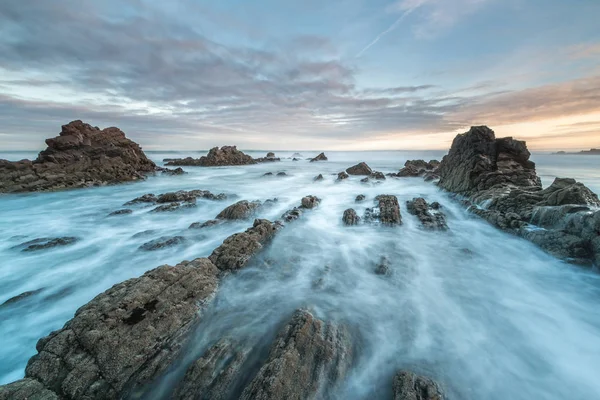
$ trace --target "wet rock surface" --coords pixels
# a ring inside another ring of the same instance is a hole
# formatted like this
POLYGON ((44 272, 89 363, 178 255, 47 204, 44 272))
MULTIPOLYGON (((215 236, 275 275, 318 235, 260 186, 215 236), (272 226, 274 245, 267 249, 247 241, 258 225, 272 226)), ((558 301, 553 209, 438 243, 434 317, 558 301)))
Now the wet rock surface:
POLYGON ((320 153, 320 154, 310 160, 310 162, 325 161, 329 160, 328 159, 324 153, 320 153))
POLYGON ((366 198, 366 196, 362 194, 356 196, 355 201, 357 203, 363 202, 366 198))
POLYGON ((267 360, 243 392, 239 399, 265 399, 308 399, 327 398, 327 394, 338 384, 342 381, 350 367, 354 358, 352 340, 351 335, 344 325, 322 321, 306 310, 298 310, 294 314, 290 322, 283 327, 272 346, 267 360))
POLYGON ((163 204, 149 211, 155 213, 160 212, 171 212, 178 211, 182 209, 191 208, 196 207, 196 203, 194 199, 193 201, 181 202, 175 202, 163 204))
POLYGON ((227 207, 219 213, 216 217, 216 219, 223 219, 232 220, 247 219, 251 217, 262 205, 260 201, 252 201, 242 200, 231 205, 227 207))
POLYGON ((439 203, 433 203, 429 205, 424 198, 415 198, 406 202, 408 212, 417 217, 425 229, 434 230, 447 230, 448 228, 445 215, 440 210, 439 212, 440 207, 439 203))
POLYGON ((162 170, 162 174, 165 175, 173 176, 182 175, 186 173, 182 168, 179 167, 175 169, 170 169, 166 168, 162 170))
POLYGON ((138 144, 126 138, 125 134, 117 128, 112 127, 102 130, 78 120, 63 126, 59 136, 46 140, 47 148, 40 153, 35 161, 23 160, 15 162, 0 159, 0 193, 46 191, 113 184, 144 179, 146 174, 156 171, 156 165, 148 159, 138 144))
POLYGON ((496 139, 493 131, 484 127, 472 127, 469 132, 456 136, 448 155, 444 157, 438 170, 440 177, 439 186, 466 198, 469 210, 501 229, 528 239, 555 256, 570 262, 583 265, 599 264, 600 256, 597 240, 600 230, 600 202, 596 194, 574 179, 558 178, 547 188, 543 189, 525 142, 507 138, 496 139))
POLYGON ((0 386, 0 400, 60 400, 59 396, 55 393, 45 388, 44 385, 35 379, 25 378, 9 384, 8 385, 0 386))
POLYGON ((301 207, 307 209, 312 209, 319 205, 320 201, 321 201, 318 197, 310 195, 309 196, 303 197, 301 200, 301 207))
POLYGON ((346 172, 342 171, 337 176, 337 181, 341 181, 349 178, 349 176, 346 172))
POLYGON ((394 377, 393 384, 393 400, 443 400, 444 398, 443 394, 437 383, 430 379, 416 374, 410 371, 401 371, 394 377))
POLYGON ((345 170, 350 175, 371 175, 373 171, 371 169, 366 163, 362 162, 360 163, 355 165, 345 170))
MULTIPOLYGON (((162 266, 152 270, 139 277, 117 284, 79 309, 73 318, 61 329, 40 340, 37 346, 38 354, 30 359, 26 371, 26 385, 47 396, 55 395, 63 399, 111 399, 124 397, 137 386, 149 381, 159 375, 178 355, 185 335, 195 321, 201 318, 200 311, 214 295, 218 286, 218 270, 208 259, 197 259, 174 266, 162 266), (32 380, 36 380, 44 387, 45 392, 32 380)), ((7 390, 5 385, 0 390, 7 390)))
POLYGON ((145 194, 125 203, 124 206, 128 206, 147 203, 149 204, 154 203, 164 204, 174 202, 194 202, 198 199, 202 199, 219 201, 227 199, 227 195, 223 193, 217 194, 216 195, 206 190, 189 190, 191 191, 179 190, 181 191, 172 192, 156 195, 151 193, 145 194))
POLYGON ((139 247, 140 250, 149 251, 153 251, 176 246, 184 243, 187 240, 182 236, 176 236, 172 237, 161 237, 157 239, 145 243, 139 247))
POLYGON ((200 229, 209 227, 217 225, 221 223, 223 221, 212 219, 214 220, 210 220, 203 222, 195 222, 190 225, 188 229, 200 229))
POLYGON ((342 218, 343 224, 349 226, 358 225, 360 221, 360 217, 359 217, 354 209, 348 209, 344 211, 342 218))
POLYGON ((321 200, 318 197, 310 195, 312 196, 307 196, 302 198, 300 207, 294 207, 293 209, 286 211, 281 217, 282 222, 291 222, 301 217, 306 210, 316 208, 314 207, 318 206, 321 200))
POLYGON ((367 222, 372 223, 377 221, 386 226, 397 226, 402 224, 402 218, 397 197, 392 195, 380 195, 375 198, 377 206, 372 208, 366 208, 364 219, 367 222))
POLYGON ((409 160, 405 162, 404 167, 398 173, 389 175, 396 177, 416 177, 429 176, 433 177, 437 176, 437 170, 440 164, 440 162, 436 160, 432 160, 428 162, 421 160, 409 160))
POLYGON ((79 239, 75 237, 60 237, 56 238, 39 238, 35 239, 25 242, 13 247, 13 248, 18 249, 20 248, 23 252, 30 252, 43 250, 58 247, 71 245, 77 242, 79 239))

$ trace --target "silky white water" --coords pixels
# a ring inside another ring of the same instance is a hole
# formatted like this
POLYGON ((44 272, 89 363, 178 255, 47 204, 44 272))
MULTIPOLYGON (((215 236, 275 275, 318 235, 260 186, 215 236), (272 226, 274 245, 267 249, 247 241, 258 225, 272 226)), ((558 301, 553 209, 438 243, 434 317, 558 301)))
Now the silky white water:
MULTIPOLYGON (((226 334, 254 344, 273 332, 295 308, 308 307, 323 319, 345 321, 357 338, 356 364, 336 395, 346 399, 362 399, 385 394, 391 386, 391 377, 398 368, 407 368, 435 377, 454 399, 588 399, 600 397, 600 310, 600 276, 597 272, 564 264, 521 239, 504 234, 471 215, 432 184, 417 178, 389 179, 380 184, 362 184, 357 176, 336 184, 334 174, 362 160, 384 173, 397 171, 408 158, 440 159, 443 152, 330 152, 328 162, 314 163, 284 159, 279 163, 219 168, 188 167, 186 175, 173 177, 157 176, 140 183, 51 193, 0 196, 0 304, 22 292, 43 289, 36 294, 0 308, 0 384, 22 378, 27 359, 36 353, 34 344, 41 337, 62 326, 80 306, 114 284, 166 263, 171 264, 208 255, 229 235, 247 229, 252 221, 229 222, 201 230, 188 229, 190 223, 214 218, 226 206, 241 199, 254 200, 279 199, 275 206, 263 208, 256 216, 273 220, 311 194, 322 198, 322 204, 282 230, 269 247, 249 267, 224 280, 216 300, 192 338, 196 353, 226 334), (133 214, 107 218, 109 212, 122 208, 122 204, 143 194, 179 190, 202 189, 239 196, 222 202, 199 200, 196 207, 170 213, 149 213, 149 208, 136 207, 133 214), (394 229, 375 226, 343 227, 340 219, 345 208, 355 208, 360 216, 378 194, 393 194, 399 197, 404 224, 394 229), (447 232, 428 232, 420 229, 417 219, 406 212, 405 201, 419 196, 442 203, 451 229, 447 232), (28 253, 12 247, 37 237, 75 236, 81 239, 74 245, 28 253), (137 249, 142 244, 160 236, 185 235, 186 244, 148 253, 137 249), (387 278, 372 272, 383 254, 389 258, 392 274, 387 278), (286 171, 287 177, 263 177, 264 172, 286 171), (365 203, 353 203, 357 194, 366 194, 365 203), (320 172, 326 177, 324 182, 311 181, 320 172)), ((545 186, 556 176, 576 178, 600 193, 600 157, 533 155, 545 186)), ((185 365, 184 360, 158 383, 157 398, 167 392, 185 365)), ((189 154, 148 153, 155 161, 189 154)), ((0 154, 0 158, 22 158, 23 154, 0 154)), ((293 152, 277 153, 288 158, 293 152)))

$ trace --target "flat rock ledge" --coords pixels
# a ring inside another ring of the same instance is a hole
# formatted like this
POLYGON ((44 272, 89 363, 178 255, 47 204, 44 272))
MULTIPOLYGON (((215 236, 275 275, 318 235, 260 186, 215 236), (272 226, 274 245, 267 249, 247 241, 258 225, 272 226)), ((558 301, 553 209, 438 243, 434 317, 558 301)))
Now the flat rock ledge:
POLYGON ((0 193, 47 191, 114 184, 144 179, 146 174, 156 172, 157 166, 148 159, 138 144, 128 139, 122 131, 114 127, 101 130, 77 119, 63 126, 59 136, 46 139, 47 148, 40 153, 35 161, 23 160, 15 162, 0 159, 0 193))
POLYGON ((424 228, 430 230, 439 230, 444 231, 448 229, 446 221, 446 217, 440 210, 441 206, 436 202, 429 204, 422 198, 415 198, 406 202, 408 213, 417 217, 424 228))
POLYGON ((448 154, 443 159, 437 171, 440 177, 439 187, 458 195, 470 205, 469 210, 501 229, 529 240, 556 257, 575 264, 584 265, 600 265, 600 203, 597 195, 582 184, 568 178, 558 178, 548 187, 543 189, 525 142, 508 137, 496 139, 493 131, 485 126, 477 126, 456 137, 448 154))
POLYGON ((397 197, 392 195, 380 195, 375 198, 376 207, 365 209, 364 221, 368 223, 378 222, 386 226, 397 226, 402 224, 402 218, 397 197))

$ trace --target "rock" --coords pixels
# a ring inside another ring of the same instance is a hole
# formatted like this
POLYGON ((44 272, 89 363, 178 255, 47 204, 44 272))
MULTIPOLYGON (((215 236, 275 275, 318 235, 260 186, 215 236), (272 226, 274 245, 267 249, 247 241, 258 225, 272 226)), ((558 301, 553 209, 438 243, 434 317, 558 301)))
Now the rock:
POLYGON ((162 174, 171 176, 182 175, 186 173, 181 167, 179 167, 175 169, 170 169, 166 168, 162 170, 162 174))
POLYGON ((45 388, 41 383, 34 379, 26 378, 0 387, 0 400, 59 400, 57 394, 45 388))
POLYGON ((430 205, 422 198, 415 198, 412 200, 406 202, 408 211, 411 214, 416 216, 420 221, 423 227, 430 230, 447 230, 448 228, 444 214, 439 211, 439 203, 435 203, 437 206, 430 205))
POLYGON ((384 174, 382 172, 378 171, 373 171, 373 173, 369 176, 371 179, 380 180, 386 180, 386 178, 384 174))
POLYGON ((287 211, 281 216, 281 220, 288 223, 293 221, 297 219, 303 215, 305 209, 296 207, 292 209, 287 211))
POLYGON ((375 199, 378 203, 378 208, 377 219, 384 225, 393 226, 402 224, 402 219, 400 211, 397 197, 392 195, 378 195, 375 199))
POLYGON ((151 210, 150 212, 156 213, 157 212, 169 212, 178 211, 182 209, 196 207, 195 199, 194 201, 188 202, 179 202, 167 203, 159 206, 151 210))
POLYGON ((322 174, 320 174, 314 178, 313 181, 315 182, 324 180, 324 178, 322 174))
POLYGON ((223 193, 215 195, 209 191, 203 190, 197 190, 185 191, 181 190, 176 192, 171 192, 159 195, 156 199, 156 203, 183 202, 194 202, 199 198, 203 199, 212 200, 223 200, 228 197, 223 193))
POLYGON ((108 216, 114 216, 132 214, 133 212, 133 210, 129 209, 119 209, 121 210, 117 210, 108 214, 108 216))
POLYGON ((371 175, 373 171, 371 169, 366 163, 362 162, 349 168, 345 171, 350 175, 371 175))
POLYGON ((382 256, 380 261, 375 268, 375 274, 384 276, 388 276, 391 275, 390 263, 388 258, 384 256, 382 256))
MULTIPOLYGON (((302 158, 303 156, 303 155, 297 152, 295 152, 292 156, 292 158, 302 158)), ((323 154, 322 152, 321 154, 323 154)))
POLYGON ((151 251, 158 250, 183 244, 186 240, 183 236, 179 236, 169 237, 164 236, 157 239, 145 243, 139 247, 140 250, 151 251))
POLYGON ((39 293, 44 290, 44 288, 40 288, 40 289, 29 291, 24 292, 16 296, 10 298, 0 305, 0 308, 6 306, 16 303, 20 302, 20 301, 39 293))
POLYGON ((337 181, 341 181, 350 177, 349 176, 346 172, 341 171, 337 176, 337 181))
POLYGON ((320 153, 319 155, 311 159, 310 162, 325 161, 329 160, 328 159, 325 155, 324 153, 320 153))
POLYGON ((362 183, 368 183, 369 181, 369 177, 364 177, 366 178, 363 178, 359 181, 362 183))
POLYGON ((456 137, 448 154, 442 161, 437 171, 440 176, 439 186, 449 191, 460 194, 469 205, 469 210, 501 229, 531 241, 551 254, 566 261, 582 265, 598 264, 600 260, 600 248, 595 246, 600 230, 600 211, 595 209, 600 206, 597 195, 582 184, 572 179, 557 178, 549 188, 543 189, 535 170, 535 164, 529 160, 530 155, 525 142, 507 138, 496 139, 493 131, 486 127, 473 127, 470 131, 456 137))
POLYGON ((188 229, 199 229, 208 227, 216 225, 221 223, 221 221, 217 220, 209 220, 202 223, 198 222, 195 222, 190 225, 188 229))
POLYGON ((21 244, 13 247, 14 248, 22 248, 22 252, 28 252, 42 250, 50 248, 57 247, 65 246, 73 244, 79 240, 78 238, 74 237, 61 237, 57 238, 38 238, 21 244))
MULTIPOLYGON (((203 258, 181 263, 174 267, 165 265, 152 270, 141 276, 116 285, 96 297, 77 311, 74 317, 61 329, 40 340, 37 345, 38 354, 31 358, 26 369, 27 386, 40 388, 30 380, 39 381, 46 390, 55 393, 57 398, 72 399, 107 399, 126 398, 131 393, 160 376, 179 355, 188 332, 202 316, 201 311, 214 296, 218 286, 218 270, 208 259, 203 258)), ((0 391, 6 391, 6 385, 0 391)))
POLYGON ((286 176, 288 175, 284 172, 279 172, 278 171, 277 176, 286 176))
POLYGON ((358 225, 360 221, 360 218, 355 211, 355 210, 350 208, 344 211, 342 219, 343 223, 348 226, 358 225))
POLYGON ((247 219, 251 217, 257 210, 262 204, 258 201, 254 201, 250 202, 246 200, 242 200, 235 203, 227 207, 219 213, 216 217, 218 219, 226 219, 230 220, 247 219))
POLYGON ((303 197, 301 200, 301 207, 307 209, 312 209, 316 207, 320 202, 321 201, 318 197, 310 195, 310 196, 303 197))
POLYGON ((208 154, 198 159, 194 159, 190 157, 183 159, 174 159, 166 163, 167 166, 201 166, 205 167, 216 166, 230 166, 249 165, 258 163, 252 157, 238 150, 236 146, 224 146, 220 148, 216 147, 209 150, 208 154))
POLYGON ((365 195, 361 194, 357 196, 356 195, 355 202, 358 203, 359 203, 365 200, 365 195))
POLYGON ((316 318, 306 310, 298 310, 294 314, 290 322, 281 330, 272 346, 267 360, 240 396, 240 400, 265 400, 269 399, 294 400, 329 398, 328 394, 338 385, 342 382, 354 359, 351 335, 344 325, 325 322, 316 318))
POLYGON ((405 162, 405 165, 397 174, 391 174, 391 176, 400 177, 417 177, 435 173, 440 163, 436 160, 432 160, 428 162, 421 160, 409 160, 405 162))
POLYGON ((268 172, 264 174, 262 175, 264 176, 273 176, 273 173, 272 172, 268 172))
POLYGON ((282 225, 262 219, 258 219, 254 221, 253 227, 244 232, 232 235, 225 240, 222 245, 215 249, 208 258, 222 271, 234 271, 243 268, 255 254, 263 248, 271 239, 282 225))
POLYGON ((393 386, 393 400, 443 400, 444 398, 443 394, 437 383, 430 379, 425 377, 419 376, 409 371, 401 371, 394 377, 393 386))
POLYGON ((153 194, 146 194, 142 196, 141 196, 130 201, 124 204, 125 206, 130 205, 141 203, 155 203, 157 199, 157 197, 153 194))
POLYGON ((262 158, 257 158, 253 160, 257 163, 276 162, 280 161, 280 158, 270 157, 260 157, 262 158))
POLYGON ((268 152, 266 156, 268 158, 275 158, 275 154, 272 152, 268 152))
POLYGON ((46 140, 47 148, 38 155, 35 161, 24 160, 15 162, 0 159, 0 193, 43 191, 114 184, 144 179, 146 174, 156 171, 156 165, 147 158, 138 144, 126 138, 122 131, 113 127, 102 130, 77 120, 63 126, 59 136, 46 140))

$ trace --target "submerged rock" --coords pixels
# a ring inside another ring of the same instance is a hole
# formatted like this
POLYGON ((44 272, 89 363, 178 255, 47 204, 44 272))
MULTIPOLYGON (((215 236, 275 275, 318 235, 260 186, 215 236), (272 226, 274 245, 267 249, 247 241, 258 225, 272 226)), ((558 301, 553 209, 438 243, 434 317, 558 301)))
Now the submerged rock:
POLYGON ((321 200, 319 198, 315 196, 309 195, 310 196, 303 197, 301 200, 301 207, 307 209, 312 209, 317 206, 318 206, 321 200))
POLYGON ((444 214, 439 211, 439 203, 437 203, 430 205, 422 198, 415 198, 406 202, 408 212, 418 218, 424 228, 431 230, 447 230, 448 228, 444 214))
POLYGON ((263 219, 258 219, 254 221, 253 226, 244 232, 235 234, 227 238, 222 245, 215 249, 208 258, 222 271, 234 271, 243 268, 255 254, 263 248, 271 239, 282 225, 263 219))
POLYGON ((378 171, 373 171, 369 176, 369 178, 376 180, 386 180, 386 178, 384 174, 382 172, 378 171))
POLYGON ((202 258, 173 266, 162 266, 147 272, 142 276, 116 285, 96 297, 77 311, 74 317, 61 329, 40 340, 37 346, 38 354, 31 358, 26 369, 26 379, 39 381, 47 392, 30 380, 28 386, 41 389, 36 392, 65 399, 78 399, 82 398, 101 399, 127 398, 128 394, 162 374, 179 355, 187 333, 193 324, 201 318, 200 312, 213 297, 218 287, 218 270, 208 259, 202 258))
POLYGON ((185 202, 179 202, 167 203, 159 206, 151 210, 150 212, 169 212, 178 211, 182 209, 196 207, 196 203, 194 199, 193 201, 185 202))
POLYGON ((58 238, 38 238, 21 244, 13 247, 16 248, 22 248, 22 252, 29 252, 42 250, 57 247, 65 246, 70 245, 76 243, 79 239, 75 237, 60 237, 58 238))
POLYGON ((111 212, 107 215, 110 216, 114 216, 132 214, 133 212, 133 210, 129 209, 122 209, 111 212))
POLYGON ((393 400, 443 400, 444 398, 443 394, 437 383, 430 379, 425 377, 419 376, 409 371, 401 371, 394 377, 393 384, 393 400))
POLYGON ((216 195, 206 190, 193 190, 187 191, 181 190, 176 192, 171 192, 159 195, 156 199, 156 203, 181 202, 191 202, 197 199, 218 200, 223 200, 228 197, 223 193, 216 195))
POLYGON ((235 203, 227 207, 219 213, 216 217, 218 219, 236 220, 241 219, 247 219, 251 217, 261 206, 261 201, 251 201, 243 200, 235 203))
POLYGON ((221 223, 222 221, 212 219, 214 220, 210 220, 200 223, 202 222, 195 222, 190 225, 188 229, 199 229, 217 225, 221 223))
POLYGON ((350 208, 344 211, 342 219, 344 225, 350 226, 354 225, 358 225, 360 221, 360 217, 357 214, 355 210, 350 208))
POLYGON ((525 142, 507 138, 496 139, 493 130, 484 127, 472 127, 470 131, 456 137, 448 154, 443 160, 438 170, 440 177, 439 186, 449 191, 459 194, 473 204, 468 209, 501 229, 531 241, 555 256, 570 262, 587 265, 600 264, 600 249, 597 245, 600 228, 600 211, 596 209, 600 204, 597 195, 582 184, 572 179, 557 178, 548 188, 542 189, 541 182, 535 171, 535 164, 529 160, 530 155, 525 142), (566 206, 575 206, 564 212, 566 206))
POLYGON ((286 172, 279 172, 278 171, 277 176, 287 176, 286 172))
POLYGON ((243 391, 240 400, 269 400, 273 399, 292 400, 327 398, 329 393, 343 380, 353 361, 354 357, 351 335, 345 326, 320 320, 305 310, 298 310, 294 314, 290 322, 283 327, 272 346, 267 360, 253 379, 243 391))
POLYGON ((165 175, 173 176, 186 174, 186 172, 181 168, 179 167, 175 169, 170 169, 166 168, 162 170, 162 174, 165 175))
POLYGON ((45 289, 44 288, 40 288, 40 289, 33 290, 24 292, 16 296, 10 298, 5 301, 4 303, 0 304, 0 308, 6 306, 17 303, 23 300, 41 292, 45 289))
POLYGON ((325 155, 324 153, 320 153, 319 155, 311 159, 310 162, 325 161, 329 160, 328 159, 325 155))
POLYGON ((384 276, 388 276, 391 275, 390 263, 388 258, 386 256, 382 256, 379 263, 376 265, 375 270, 375 274, 384 276))
POLYGON ((152 241, 145 243, 138 248, 146 251, 153 251, 175 246, 182 244, 186 241, 183 236, 165 237, 161 237, 152 241))
POLYGON ((165 164, 169 166, 201 166, 205 167, 216 166, 228 166, 249 165, 258 163, 252 157, 238 150, 236 146, 224 146, 220 148, 216 147, 209 150, 208 154, 198 159, 196 159, 189 157, 182 159, 173 159, 165 164))
POLYGON ((138 144, 126 138, 125 134, 117 128, 112 127, 102 130, 77 120, 63 126, 59 136, 46 140, 47 148, 39 154, 36 160, 23 160, 15 162, 0 159, 0 193, 45 191, 113 184, 144 179, 146 174, 153 172, 157 169, 156 165, 148 159, 138 144))
POLYGON ((360 163, 355 165, 345 170, 350 175, 371 175, 373 171, 371 169, 366 163, 362 162, 360 163))
POLYGON ((337 176, 337 181, 341 181, 349 178, 349 176, 346 172, 342 171, 337 176))
POLYGON ((273 173, 271 172, 267 172, 262 175, 264 176, 273 176, 273 173))
POLYGON ((141 203, 155 203, 157 199, 156 195, 149 193, 151 194, 146 194, 136 198, 124 204, 125 206, 130 205, 141 203))
POLYGON ((302 198, 300 207, 294 207, 293 209, 286 211, 281 217, 282 222, 291 222, 297 219, 302 216, 305 210, 312 209, 319 205, 320 201, 321 201, 318 197, 314 196, 307 196, 302 198))
POLYGON ((357 196, 356 195, 355 202, 358 203, 359 203, 365 200, 366 198, 366 196, 362 194, 361 194, 357 196))
POLYGON ((313 181, 315 181, 315 182, 324 180, 324 178, 322 174, 320 174, 314 178, 313 181))

